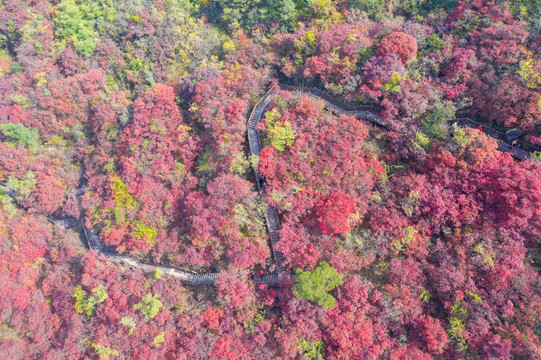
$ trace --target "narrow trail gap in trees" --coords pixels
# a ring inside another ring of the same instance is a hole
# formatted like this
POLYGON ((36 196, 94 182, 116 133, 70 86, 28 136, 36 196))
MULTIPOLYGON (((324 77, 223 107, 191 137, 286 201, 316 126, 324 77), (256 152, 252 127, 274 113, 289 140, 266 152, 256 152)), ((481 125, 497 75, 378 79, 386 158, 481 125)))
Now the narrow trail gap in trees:
MULTIPOLYGON (((324 101, 326 109, 337 115, 343 114, 367 121, 374 125, 387 131, 392 130, 390 126, 382 121, 380 114, 383 109, 373 106, 356 106, 343 102, 316 88, 298 87, 279 84, 273 86, 260 100, 251 111, 247 124, 247 134, 251 155, 259 156, 262 149, 259 133, 255 128, 260 121, 263 113, 272 100, 278 93, 278 89, 300 92, 324 101)), ((96 250, 112 261, 121 264, 148 271, 155 271, 159 270, 164 274, 172 276, 187 285, 214 285, 221 274, 217 273, 200 274, 196 275, 174 268, 143 263, 129 257, 109 252, 103 250, 101 239, 83 224, 83 233, 90 250, 96 250)), ((468 118, 449 119, 449 123, 462 127, 480 128, 486 135, 496 140, 498 144, 498 150, 511 153, 514 157, 520 160, 530 159, 532 152, 541 150, 535 146, 522 142, 515 141, 511 144, 506 141, 506 134, 468 118)), ((285 258, 281 252, 275 250, 275 246, 280 239, 279 235, 280 225, 276 209, 267 204, 267 208, 265 216, 270 239, 269 243, 273 261, 276 266, 275 272, 262 278, 254 278, 253 282, 275 286, 279 284, 280 276, 284 271, 283 265, 285 258)), ((254 168, 256 185, 261 196, 265 198, 267 194, 264 176, 260 171, 254 168)), ((64 230, 72 226, 67 225, 72 219, 60 219, 53 215, 47 215, 47 220, 64 230)), ((0 184, 2 191, 14 198, 19 206, 23 207, 17 199, 15 194, 0 184)), ((87 191, 84 187, 77 190, 75 195, 79 197, 87 191)))

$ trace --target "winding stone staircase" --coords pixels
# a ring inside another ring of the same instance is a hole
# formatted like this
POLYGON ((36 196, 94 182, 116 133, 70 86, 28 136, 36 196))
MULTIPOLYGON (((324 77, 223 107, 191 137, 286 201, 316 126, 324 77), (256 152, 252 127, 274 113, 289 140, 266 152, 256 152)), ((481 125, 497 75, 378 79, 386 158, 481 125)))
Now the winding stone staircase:
MULTIPOLYGON (((323 99, 327 110, 337 115, 343 114, 367 121, 378 127, 388 131, 392 128, 383 122, 380 114, 383 109, 372 106, 355 106, 343 102, 318 89, 306 87, 294 87, 280 84, 272 87, 260 100, 254 107, 249 117, 247 125, 247 134, 251 155, 259 156, 262 146, 258 132, 255 128, 259 123, 263 113, 280 89, 291 91, 299 91, 307 94, 314 99, 323 99)), ((214 285, 220 276, 220 273, 194 274, 174 268, 144 263, 125 256, 104 251, 101 240, 93 231, 84 225, 84 233, 89 249, 94 250, 102 254, 113 262, 134 268, 138 268, 148 272, 160 270, 162 273, 178 279, 186 285, 214 285)), ((511 153, 514 157, 520 160, 529 159, 533 151, 541 151, 538 147, 522 142, 515 141, 511 143, 507 142, 505 134, 468 118, 459 118, 448 121, 460 127, 479 128, 490 137, 495 139, 498 143, 498 150, 511 153)), ((276 209, 267 204, 265 217, 270 239, 270 247, 273 261, 276 266, 274 273, 261 278, 254 278, 253 282, 275 286, 279 284, 280 276, 284 271, 283 265, 285 261, 284 255, 275 248, 280 239, 279 233, 280 223, 276 209)), ((267 194, 264 176, 259 170, 255 169, 256 184, 261 197, 266 198, 267 194)), ((57 226, 66 229, 65 220, 52 216, 46 218, 57 226)), ((7 194, 17 199, 14 192, 0 185, 1 189, 7 194)), ((78 196, 84 193, 85 189, 79 189, 78 196)))

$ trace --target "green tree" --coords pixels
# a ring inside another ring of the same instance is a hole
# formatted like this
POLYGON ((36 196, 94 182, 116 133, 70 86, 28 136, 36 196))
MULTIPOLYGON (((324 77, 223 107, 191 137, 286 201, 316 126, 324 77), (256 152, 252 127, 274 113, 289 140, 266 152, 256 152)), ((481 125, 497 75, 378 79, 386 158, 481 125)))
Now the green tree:
POLYGON ((230 24, 236 21, 239 24, 244 28, 248 29, 259 23, 271 20, 277 19, 284 25, 294 18, 296 13, 296 5, 294 0, 277 0, 273 1, 255 0, 219 0, 218 2, 222 10, 222 18, 226 23, 230 24))
POLYGON ((450 11, 458 5, 458 0, 433 0, 425 3, 428 9, 430 10, 434 10, 443 9, 448 12, 450 11))
POLYGON ((509 3, 511 11, 516 15, 523 17, 523 18, 527 16, 532 17, 538 16, 541 10, 541 0, 510 0, 509 3))
POLYGON ((121 223, 127 221, 128 214, 134 212, 138 212, 141 207, 140 203, 133 195, 129 193, 127 186, 123 180, 119 177, 112 177, 111 180, 111 188, 113 192, 115 208, 113 210, 115 215, 115 219, 117 223, 121 223))
POLYGON ((443 136, 445 132, 445 125, 446 121, 454 118, 455 114, 454 110, 446 106, 442 105, 439 105, 434 107, 432 111, 428 114, 425 117, 422 121, 422 127, 421 125, 422 132, 430 138, 437 138, 443 136))
POLYGON ((467 136, 465 130, 461 128, 456 125, 453 125, 453 140, 458 144, 462 146, 466 145, 467 144, 471 141, 471 138, 467 136))
POLYGON ((77 0, 63 0, 58 5, 59 9, 55 21, 57 30, 56 35, 61 38, 61 43, 65 45, 68 41, 72 41, 76 49, 84 56, 90 56, 93 52, 101 33, 107 23, 111 23, 116 19, 116 14, 114 4, 112 0, 87 1, 77 0))
POLYGON ((325 357, 325 352, 326 348, 324 342, 320 340, 309 341, 305 340, 301 340, 296 348, 301 351, 304 356, 310 360, 323 360, 325 357))
POLYGON ((426 8, 427 0, 403 0, 399 2, 398 6, 399 13, 407 17, 411 17, 422 16, 426 14, 426 8))
POLYGON ((276 122, 273 127, 268 129, 269 137, 271 140, 271 145, 278 151, 282 152, 289 146, 293 145, 296 135, 292 128, 290 123, 287 121, 283 123, 276 122))
POLYGON ((38 129, 34 128, 27 128, 20 124, 7 123, 3 124, 0 124, 0 131, 2 131, 3 135, 7 137, 9 142, 14 144, 21 145, 26 147, 30 150, 34 152, 38 145, 38 141, 39 137, 38 133, 38 129))
POLYGON ((133 332, 136 328, 136 324, 133 318, 131 317, 127 317, 123 316, 121 319, 121 324, 125 326, 129 327, 129 335, 131 336, 133 332))
POLYGON ((343 283, 343 277, 332 267, 325 262, 321 262, 313 271, 304 271, 297 269, 295 277, 295 283, 292 290, 295 296, 311 301, 323 306, 328 309, 334 307, 335 303, 335 298, 327 293, 343 283))
POLYGON ((119 356, 119 354, 117 350, 111 349, 101 344, 97 343, 93 343, 87 340, 86 341, 88 346, 94 350, 101 360, 106 360, 110 359, 111 356, 119 356))
POLYGON ((157 270, 152 273, 152 279, 156 279, 154 280, 160 279, 163 274, 163 271, 162 270, 158 268, 157 270))
POLYGON ((0 205, 1 205, 5 215, 9 218, 13 217, 17 212, 17 208, 14 203, 12 197, 6 194, 5 193, 1 188, 0 191, 0 205))
POLYGON ((133 222, 134 226, 134 229, 132 233, 135 238, 146 241, 146 242, 155 243, 154 237, 157 235, 157 230, 154 228, 146 225, 140 220, 138 220, 133 222))
POLYGON ((541 0, 513 0, 509 1, 511 12, 521 20, 528 21, 530 28, 530 34, 531 38, 534 38, 541 33, 541 0))
POLYGON ((37 181, 33 172, 31 171, 27 171, 22 179, 17 179, 16 177, 12 176, 9 177, 6 183, 6 188, 14 192, 18 200, 23 200, 31 194, 35 187, 37 181))
POLYGON ((92 290, 92 296, 89 296, 87 292, 78 285, 71 294, 76 300, 74 307, 77 313, 86 313, 87 316, 91 316, 94 311, 96 305, 102 303, 108 296, 105 286, 101 285, 97 287, 92 290))
POLYGON ((384 0, 353 0, 351 3, 352 8, 355 8, 367 13, 370 17, 379 18, 383 15, 383 6, 385 2, 384 0))
POLYGON ((293 145, 296 135, 288 121, 283 122, 277 121, 280 117, 280 111, 276 108, 275 108, 265 114, 265 121, 268 127, 267 135, 271 145, 278 151, 282 152, 289 146, 293 145))
POLYGON ((417 132, 415 137, 412 141, 413 147, 416 149, 421 150, 423 149, 428 152, 430 148, 431 141, 429 137, 427 136, 422 132, 417 132))
POLYGON ((468 345, 463 333, 465 329, 465 319, 467 314, 467 310, 462 306, 461 300, 456 300, 451 309, 451 313, 452 317, 449 318, 449 327, 448 331, 452 339, 456 340, 461 350, 463 351, 467 349, 468 345))
POLYGON ((153 341, 153 345, 157 347, 162 343, 165 341, 165 334, 164 332, 160 332, 154 337, 153 341))
POLYGON ((144 296, 143 296, 140 303, 134 305, 133 308, 136 310, 140 310, 143 315, 148 318, 154 318, 157 314, 162 306, 162 302, 155 296, 150 293, 144 296))
MULTIPOLYGON (((270 1, 269 14, 271 19, 278 19, 282 25, 286 25, 291 24, 292 20, 296 18, 297 10, 296 5, 294 0, 278 0, 276 1, 270 1)), ((303 1, 299 1, 299 5, 304 5, 303 1)))
POLYGON ((24 71, 24 67, 20 64, 17 62, 12 61, 9 65, 10 66, 10 70, 14 73, 20 73, 24 71))
POLYGON ((445 41, 441 39, 438 35, 434 34, 431 34, 433 35, 428 36, 425 43, 423 51, 427 53, 436 52, 443 49, 445 47, 446 43, 445 41))

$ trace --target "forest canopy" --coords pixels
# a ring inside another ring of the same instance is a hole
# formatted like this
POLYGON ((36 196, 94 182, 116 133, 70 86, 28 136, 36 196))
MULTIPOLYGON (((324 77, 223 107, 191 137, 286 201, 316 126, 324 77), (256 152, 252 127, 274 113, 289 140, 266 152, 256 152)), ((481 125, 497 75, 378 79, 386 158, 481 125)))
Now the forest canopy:
POLYGON ((0 4, 0 359, 22 360, 97 359, 535 359, 541 357, 541 2, 537 0, 488 1, 484 0, 216 0, 118 0, 3 0, 0 4))

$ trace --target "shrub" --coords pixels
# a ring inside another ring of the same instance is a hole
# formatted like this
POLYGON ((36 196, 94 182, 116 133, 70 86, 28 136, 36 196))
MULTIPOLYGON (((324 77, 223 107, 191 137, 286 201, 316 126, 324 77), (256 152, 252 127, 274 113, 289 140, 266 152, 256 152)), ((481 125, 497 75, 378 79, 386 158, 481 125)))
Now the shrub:
POLYGON ((325 357, 325 345, 323 341, 319 340, 309 341, 305 340, 301 340, 296 348, 301 351, 304 356, 310 360, 323 360, 325 357))
POLYGON ((77 313, 86 313, 89 317, 93 313, 96 305, 102 303, 108 296, 105 286, 101 285, 93 289, 92 292, 93 296, 89 296, 86 291, 82 290, 81 286, 79 284, 72 293, 72 298, 73 296, 76 300, 74 307, 77 313))
POLYGON ((131 336, 133 332, 136 328, 136 324, 133 318, 131 317, 125 317, 125 316, 121 318, 121 324, 129 327, 129 333, 127 333, 131 336))
POLYGON ((427 53, 436 52, 443 49, 445 47, 446 43, 445 41, 441 39, 438 35, 434 34, 431 35, 426 38, 426 43, 423 50, 427 52, 427 53))
POLYGON ((99 357, 100 360, 106 360, 110 358, 110 356, 119 356, 119 354, 117 350, 111 349, 101 344, 93 343, 87 340, 86 341, 89 347, 93 349, 99 357))
POLYGON ((157 314, 162 306, 162 302, 154 295, 150 294, 143 296, 140 303, 134 305, 134 310, 140 310, 143 315, 148 318, 154 318, 157 314))
POLYGON ((445 125, 446 121, 454 118, 455 114, 454 110, 450 108, 443 105, 438 105, 422 120, 422 124, 421 128, 423 133, 430 138, 437 138, 443 136, 445 132, 445 125))
POLYGON ((112 0, 104 0, 91 2, 87 2, 76 0, 63 0, 58 4, 59 10, 55 19, 57 30, 56 35, 62 38, 64 44, 69 41, 72 41, 75 48, 84 56, 90 56, 94 51, 100 31, 98 30, 105 25, 105 23, 114 21, 116 16, 112 0))
POLYGON ((38 133, 38 129, 34 128, 30 129, 20 124, 4 123, 6 124, 0 124, 0 130, 9 140, 9 142, 27 147, 29 150, 34 151, 37 149, 39 136, 38 133))
POLYGON ((37 181, 36 181, 34 173, 32 171, 28 171, 21 180, 16 178, 17 177, 11 176, 9 177, 6 184, 6 188, 15 192, 19 200, 23 199, 29 196, 33 191, 37 181))
POLYGON ((295 296, 311 301, 323 306, 328 309, 334 307, 335 303, 335 298, 327 293, 343 283, 343 277, 332 267, 326 263, 323 262, 312 271, 304 271, 297 269, 295 277, 295 283, 292 290, 295 296))

